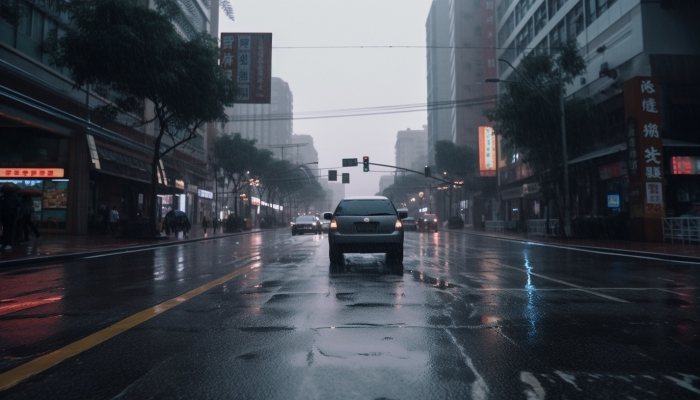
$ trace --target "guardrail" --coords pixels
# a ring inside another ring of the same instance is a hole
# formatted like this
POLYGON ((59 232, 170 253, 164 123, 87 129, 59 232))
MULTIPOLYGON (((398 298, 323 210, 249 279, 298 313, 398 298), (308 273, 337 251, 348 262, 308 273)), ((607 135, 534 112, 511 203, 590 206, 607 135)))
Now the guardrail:
POLYGON ((505 226, 504 221, 485 221, 485 231, 490 232, 498 232, 503 233, 505 229, 505 226))
POLYGON ((673 243, 678 240, 683 244, 687 243, 689 244, 696 243, 700 244, 700 217, 671 217, 667 218, 662 218, 663 234, 663 240, 665 241, 669 240, 673 243))
POLYGON ((532 219, 527 221, 527 234, 530 235, 540 236, 555 235, 558 230, 558 219, 549 219, 549 230, 550 234, 547 233, 546 225, 547 219, 532 219))

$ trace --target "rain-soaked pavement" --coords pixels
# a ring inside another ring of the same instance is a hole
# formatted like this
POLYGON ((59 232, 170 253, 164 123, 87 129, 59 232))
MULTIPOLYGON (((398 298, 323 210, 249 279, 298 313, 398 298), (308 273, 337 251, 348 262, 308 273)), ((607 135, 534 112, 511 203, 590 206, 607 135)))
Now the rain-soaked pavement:
POLYGON ((41 266, 0 270, 0 389, 18 383, 0 393, 0 398, 394 398, 398 399, 451 398, 499 399, 590 398, 700 398, 700 292, 700 264, 597 253, 469 235, 459 232, 421 233, 407 232, 403 271, 385 267, 382 256, 349 254, 345 271, 329 270, 327 238, 313 235, 293 236, 285 229, 41 266))

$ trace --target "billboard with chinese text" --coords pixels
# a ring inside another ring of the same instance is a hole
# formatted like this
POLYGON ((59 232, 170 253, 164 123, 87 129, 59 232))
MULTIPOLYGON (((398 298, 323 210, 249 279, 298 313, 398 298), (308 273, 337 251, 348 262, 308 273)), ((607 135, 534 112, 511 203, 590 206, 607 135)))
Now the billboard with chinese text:
POLYGON ((496 149, 495 145, 496 141, 495 134, 493 128, 488 126, 479 126, 479 163, 480 171, 496 171, 496 149))
POLYGON ((663 238, 662 233, 661 218, 665 217, 664 197, 665 193, 663 146, 662 140, 660 99, 658 82, 655 77, 646 77, 638 76, 624 82, 624 95, 627 141, 627 150, 626 157, 628 165, 629 187, 630 230, 631 240, 654 241, 659 241, 663 238))
POLYGON ((235 103, 252 104, 269 104, 271 100, 271 55, 272 33, 221 33, 220 62, 227 74, 238 86, 239 94, 235 103))

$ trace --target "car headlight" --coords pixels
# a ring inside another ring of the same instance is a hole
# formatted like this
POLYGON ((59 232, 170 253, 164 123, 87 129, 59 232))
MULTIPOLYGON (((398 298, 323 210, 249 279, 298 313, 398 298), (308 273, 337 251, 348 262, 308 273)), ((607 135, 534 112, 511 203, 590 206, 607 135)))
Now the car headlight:
POLYGON ((316 226, 317 225, 314 221, 314 223, 312 223, 312 226, 316 226))

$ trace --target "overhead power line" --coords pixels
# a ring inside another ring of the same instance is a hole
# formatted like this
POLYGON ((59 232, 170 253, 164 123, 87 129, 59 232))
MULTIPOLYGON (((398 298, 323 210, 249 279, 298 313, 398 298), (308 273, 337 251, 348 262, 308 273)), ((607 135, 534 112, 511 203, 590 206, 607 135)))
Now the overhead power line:
POLYGON ((498 96, 483 96, 481 97, 452 101, 446 101, 427 103, 373 107, 305 112, 295 113, 273 114, 258 116, 246 116, 240 117, 232 116, 231 122, 237 122, 271 121, 292 120, 321 119, 351 117, 381 115, 447 109, 469 107, 489 104, 495 102, 498 96))

